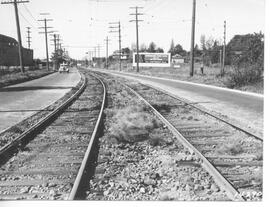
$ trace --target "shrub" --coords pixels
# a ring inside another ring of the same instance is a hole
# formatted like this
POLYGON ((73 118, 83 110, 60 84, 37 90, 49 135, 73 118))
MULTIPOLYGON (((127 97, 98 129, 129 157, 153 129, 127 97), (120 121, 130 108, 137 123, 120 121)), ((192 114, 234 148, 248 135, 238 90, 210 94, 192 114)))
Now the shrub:
POLYGON ((240 154, 244 152, 244 150, 242 146, 243 143, 240 141, 234 141, 223 145, 217 149, 217 151, 218 153, 223 154, 236 155, 240 154))
POLYGON ((259 82, 263 80, 263 71, 257 68, 257 67, 256 63, 255 65, 245 66, 247 67, 235 68, 236 69, 232 72, 230 72, 226 83, 227 87, 232 88, 238 87, 242 86, 259 82))
POLYGON ((132 105, 131 105, 117 111, 117 112, 113 117, 113 122, 109 129, 111 136, 121 142, 134 142, 141 141, 147 139, 148 139, 150 131, 155 128, 159 126, 159 122, 148 112, 146 108, 140 106, 132 105))

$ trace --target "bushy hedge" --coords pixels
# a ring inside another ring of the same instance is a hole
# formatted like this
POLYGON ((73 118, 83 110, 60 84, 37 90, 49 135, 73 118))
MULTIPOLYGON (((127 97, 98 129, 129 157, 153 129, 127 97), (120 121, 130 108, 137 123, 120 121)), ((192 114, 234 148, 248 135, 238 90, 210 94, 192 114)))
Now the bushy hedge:
POLYGON ((242 53, 241 55, 234 55, 232 59, 232 64, 234 69, 233 72, 229 73, 229 77, 227 82, 227 86, 231 88, 238 87, 258 82, 263 80, 264 62, 264 35, 261 33, 256 33, 245 36, 248 37, 248 38, 246 42, 246 48, 242 53))

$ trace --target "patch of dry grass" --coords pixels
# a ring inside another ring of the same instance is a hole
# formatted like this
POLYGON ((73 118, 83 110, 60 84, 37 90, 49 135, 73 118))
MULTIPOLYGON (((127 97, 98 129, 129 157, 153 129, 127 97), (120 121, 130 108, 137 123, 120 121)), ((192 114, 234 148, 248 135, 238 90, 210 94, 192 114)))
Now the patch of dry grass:
POLYGON ((150 131, 159 126, 160 124, 157 119, 152 116, 147 110, 146 108, 139 105, 130 105, 118 110, 113 116, 112 120, 113 120, 111 125, 109 129, 109 131, 113 139, 114 138, 118 140, 116 141, 123 142, 136 142, 148 139, 150 131))
POLYGON ((236 140, 231 142, 230 142, 220 146, 221 147, 217 148, 217 152, 220 154, 236 155, 240 154, 244 152, 243 144, 242 141, 236 140))
POLYGON ((52 71, 48 71, 44 69, 42 70, 31 70, 27 71, 24 73, 19 72, 9 73, 5 74, 0 76, 0 88, 3 87, 10 85, 21 83, 27 81, 33 80, 34 79, 39 78, 52 73, 52 71))

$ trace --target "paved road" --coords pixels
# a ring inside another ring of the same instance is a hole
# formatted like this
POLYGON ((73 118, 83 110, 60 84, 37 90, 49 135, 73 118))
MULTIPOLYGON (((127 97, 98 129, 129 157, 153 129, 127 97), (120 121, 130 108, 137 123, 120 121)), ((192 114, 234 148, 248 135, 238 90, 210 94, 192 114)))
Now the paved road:
POLYGON ((208 109, 208 110, 212 110, 225 116, 226 116, 242 125, 247 127, 262 137, 263 131, 263 106, 264 100, 263 95, 249 93, 245 93, 237 91, 231 90, 199 84, 195 84, 188 82, 152 77, 133 74, 114 72, 115 75, 121 76, 132 79, 135 79, 147 84, 153 85, 153 86, 161 88, 170 92, 177 96, 187 99, 208 109))
POLYGON ((42 78, 19 84, 3 88, 0 88, 0 132, 7 128, 28 117, 40 110, 48 106, 56 101, 62 97, 74 87, 80 81, 80 77, 79 72, 75 69, 71 69, 69 74, 62 74, 56 73, 46 76, 42 78))

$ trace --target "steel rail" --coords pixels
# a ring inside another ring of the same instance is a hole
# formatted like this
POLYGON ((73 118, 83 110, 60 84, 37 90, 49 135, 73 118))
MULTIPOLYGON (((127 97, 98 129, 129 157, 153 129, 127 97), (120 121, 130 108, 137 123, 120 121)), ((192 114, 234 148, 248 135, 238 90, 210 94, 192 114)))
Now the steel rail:
POLYGON ((169 96, 185 103, 208 115, 214 118, 219 120, 219 121, 223 122, 240 131, 241 131, 246 134, 255 138, 255 139, 260 141, 263 142, 263 138, 262 138, 255 134, 232 123, 222 118, 217 115, 213 114, 214 113, 209 111, 206 109, 201 108, 203 107, 193 105, 192 102, 191 102, 186 99, 177 97, 177 96, 163 89, 147 84, 145 84, 141 83, 141 84, 154 89, 158 91, 160 91, 165 94, 169 96))
POLYGON ((255 139, 260 141, 263 142, 263 138, 250 131, 249 131, 246 129, 241 128, 241 126, 237 126, 236 124, 230 122, 223 118, 219 116, 214 114, 208 110, 200 106, 197 106, 193 105, 191 101, 189 101, 186 99, 178 97, 175 95, 163 89, 153 86, 149 84, 143 83, 141 83, 141 84, 154 89, 158 91, 160 91, 167 95, 180 101, 184 102, 189 105, 204 113, 217 119, 222 122, 223 122, 240 131, 241 131, 246 134, 255 138, 255 139))
POLYGON ((154 113, 168 128, 173 134, 183 145, 189 149, 190 149, 191 154, 193 152, 201 159, 201 163, 202 167, 208 171, 213 177, 216 183, 225 191, 229 198, 235 201, 245 201, 245 200, 240 194, 232 185, 216 168, 213 164, 209 162, 207 158, 198 151, 181 133, 163 116, 146 100, 140 95, 138 93, 128 86, 124 84, 122 84, 138 97, 138 98, 148 106, 149 106, 154 113))
POLYGON ((93 148, 93 144, 97 136, 98 132, 100 129, 103 113, 105 107, 106 97, 106 87, 102 80, 98 77, 96 75, 90 74, 93 76, 98 79, 101 84, 102 84, 104 93, 103 92, 103 97, 102 104, 98 118, 93 132, 87 149, 81 165, 77 175, 71 191, 69 195, 68 201, 69 200, 75 200, 82 180, 89 157, 93 148))
POLYGON ((77 90, 75 94, 74 94, 63 103, 54 110, 39 121, 28 129, 13 140, 4 146, 0 149, 0 163, 5 159, 6 155, 5 155, 8 151, 21 145, 22 142, 26 140, 29 136, 30 135, 37 130, 42 127, 45 126, 46 123, 52 119, 59 113, 64 109, 82 93, 86 86, 86 79, 84 75, 80 74, 81 75, 81 79, 83 83, 79 89, 77 90))
POLYGON ((191 153, 195 153, 200 159, 201 165, 204 169, 210 173, 215 181, 219 186, 220 188, 224 190, 229 198, 234 201, 245 201, 245 200, 241 195, 238 190, 234 188, 234 187, 217 169, 213 164, 190 143, 173 125, 164 117, 146 100, 134 90, 130 87, 118 81, 119 83, 120 84, 128 89, 150 108, 153 112, 164 124, 183 145, 189 149, 191 153))

